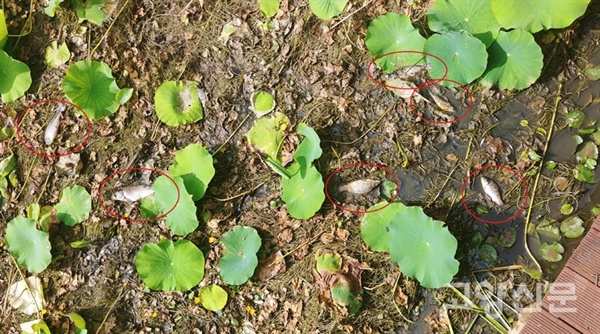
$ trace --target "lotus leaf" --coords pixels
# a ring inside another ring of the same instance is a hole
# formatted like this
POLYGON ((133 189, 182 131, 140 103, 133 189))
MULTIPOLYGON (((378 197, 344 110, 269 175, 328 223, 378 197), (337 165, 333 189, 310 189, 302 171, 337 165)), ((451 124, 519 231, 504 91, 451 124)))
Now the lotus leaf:
POLYGON ((574 20, 583 15, 591 0, 546 1, 548 0, 491 0, 491 7, 495 17, 502 26, 506 29, 516 28, 525 30, 532 33, 547 29, 564 28, 572 24, 574 20))
MULTIPOLYGON (((155 200, 155 205, 162 215, 172 209, 173 209, 165 218, 165 223, 174 234, 179 235, 184 235, 192 232, 198 227, 199 223, 196 213, 196 207, 192 199, 192 195, 188 194, 185 187, 183 179, 178 176, 171 176, 177 185, 177 187, 165 176, 161 176, 157 178, 152 187, 155 192, 154 196, 155 200), (179 202, 176 203, 178 196, 178 188, 179 190, 179 202)), ((147 212, 152 212, 152 208, 146 208, 147 212)))
POLYGON ((32 273, 39 273, 46 269, 50 263, 52 257, 50 252, 51 246, 48 233, 43 232, 36 229, 36 223, 34 220, 22 217, 16 217, 9 222, 6 230, 5 239, 10 253, 17 261, 20 265, 32 273))
POLYGON ((243 226, 236 226, 222 237, 221 242, 224 247, 224 253, 221 257, 218 263, 221 278, 228 284, 233 285, 240 285, 245 283, 254 273, 255 269, 258 264, 258 259, 256 255, 261 245, 261 240, 257 232, 254 228, 243 226))
POLYGON ((71 187, 67 187, 62 190, 59 203, 55 206, 57 213, 57 219, 69 226, 73 226, 80 223, 89 218, 89 214, 91 210, 91 196, 83 186, 76 185, 71 187))
POLYGON ((305 176, 302 176, 299 163, 294 163, 288 170, 292 176, 289 180, 285 179, 281 179, 281 198, 286 204, 286 209, 291 216, 298 219, 307 219, 313 216, 321 207, 325 199, 324 184, 321 175, 313 164, 307 170, 305 176))
POLYGON ((261 118, 255 121, 253 126, 247 136, 249 142, 257 147, 265 153, 271 158, 276 161, 280 161, 279 154, 283 139, 283 134, 289 125, 289 119, 283 113, 276 113, 271 117, 265 118, 261 118))
POLYGON ((361 235, 365 243, 371 249, 378 252, 384 252, 389 250, 389 242, 390 238, 389 233, 389 226, 393 218, 400 212, 404 210, 407 207, 401 203, 397 203, 388 204, 388 202, 382 202, 376 204, 368 209, 368 211, 374 211, 364 216, 361 225, 361 235), (389 205, 382 210, 375 211, 385 205, 389 205))
POLYGON ((543 243, 540 247, 540 253, 543 259, 550 262, 558 262, 562 260, 562 255, 561 255, 564 251, 563 247, 560 243, 556 242, 551 243, 553 244, 543 243))
POLYGON ((29 88, 32 82, 29 67, 24 63, 14 59, 5 52, 0 49, 0 94, 4 103, 12 102, 23 96, 24 94, 29 88))
POLYGON ((318 17, 322 19, 327 20, 332 18, 341 14, 343 10, 348 2, 348 0, 310 0, 309 5, 312 12, 318 17))
POLYGON ((560 226, 560 230, 564 233, 566 238, 578 238, 584 233, 585 229, 583 226, 584 224, 583 220, 577 216, 572 217, 567 219, 562 222, 560 226))
POLYGON ((164 123, 170 126, 178 126, 193 123, 200 120, 204 117, 203 107, 198 94, 197 83, 189 81, 167 81, 159 86, 155 93, 154 99, 156 112, 159 119, 164 123))
POLYGON ((208 310, 215 312, 219 311, 224 308, 227 302, 228 296, 227 292, 224 289, 217 285, 212 284, 203 288, 200 292, 199 296, 203 307, 208 310))
POLYGON ((191 144, 176 153, 173 164, 169 170, 169 174, 181 177, 188 193, 192 194, 192 200, 197 201, 203 197, 210 181, 214 178, 215 171, 211 154, 203 146, 196 144, 191 144))

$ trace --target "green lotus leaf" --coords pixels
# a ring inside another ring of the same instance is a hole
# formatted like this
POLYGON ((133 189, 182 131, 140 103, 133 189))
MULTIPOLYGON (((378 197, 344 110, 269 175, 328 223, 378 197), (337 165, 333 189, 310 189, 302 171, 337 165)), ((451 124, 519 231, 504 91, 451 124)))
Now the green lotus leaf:
POLYGON ((80 5, 76 9, 76 13, 78 17, 80 23, 87 20, 97 25, 101 25, 102 23, 107 17, 106 13, 102 10, 107 0, 89 0, 85 2, 79 1, 80 5))
POLYGON ((259 118, 271 112, 275 107, 275 102, 273 97, 270 93, 266 92, 259 91, 259 92, 254 93, 251 99, 252 109, 258 118, 259 118))
POLYGON ((583 220, 577 216, 574 216, 570 218, 563 221, 560 226, 560 230, 564 233, 566 238, 578 238, 584 233, 585 229, 583 226, 584 224, 583 220))
POLYGON ((45 59, 48 66, 53 67, 57 67, 66 63, 70 59, 71 55, 66 43, 63 43, 59 48, 56 41, 52 41, 51 45, 46 48, 45 59))
POLYGON ((520 29, 533 33, 547 29, 564 28, 572 24, 574 20, 583 15, 591 0, 562 0, 557 1, 537 0, 491 0, 491 8, 497 20, 505 29, 509 29, 513 28, 520 29))
POLYGON ((553 239, 559 239, 560 237, 560 232, 558 227, 554 225, 552 221, 547 220, 543 220, 537 227, 536 225, 536 230, 537 232, 553 239))
POLYGON ((48 5, 44 10, 44 11, 48 16, 52 17, 56 16, 55 15, 56 8, 65 0, 50 0, 48 1, 48 5))
POLYGON ((133 88, 122 88, 124 89, 120 89, 116 96, 116 101, 121 105, 127 102, 131 97, 133 93, 133 88))
POLYGON ((478 252, 480 259, 490 266, 494 266, 496 264, 497 260, 497 251, 492 245, 488 244, 483 244, 480 248, 478 252))
POLYGON ((535 41, 531 34, 522 30, 513 30, 508 32, 501 31, 496 39, 491 45, 488 50, 489 55, 487 69, 480 80, 484 84, 490 86, 498 84, 501 87, 507 89, 522 89, 526 88, 535 82, 540 75, 543 64, 543 55, 539 46, 535 41))
POLYGON ((344 9, 348 2, 348 0, 310 0, 309 5, 312 12, 318 17, 322 19, 327 20, 337 16, 342 13, 344 9))
POLYGON ((150 289, 168 291, 185 291, 189 290, 199 283, 204 278, 204 265, 205 263, 203 253, 192 242, 183 239, 174 243, 170 240, 163 240, 157 244, 149 243, 145 244, 136 256, 135 263, 137 271, 141 279, 150 289))
POLYGON ((154 99, 156 112, 159 119, 164 123, 170 126, 176 126, 193 123, 201 120, 204 116, 203 107, 198 95, 197 83, 189 81, 167 81, 160 85, 156 91, 154 99))
POLYGON ((84 330, 86 329, 86 323, 83 317, 76 313, 68 313, 66 314, 61 314, 64 316, 69 318, 73 323, 77 329, 84 330))
POLYGON ((0 177, 5 177, 11 173, 14 169, 15 168, 17 163, 17 159, 13 152, 7 157, 5 158, 0 161, 0 177))
MULTIPOLYGON (((177 197, 177 189, 173 183, 165 176, 159 176, 153 184, 152 187, 155 192, 154 194, 155 206, 162 215, 175 207, 165 218, 166 224, 173 234, 180 235, 185 235, 194 231, 198 227, 199 223, 196 213, 196 207, 191 195, 186 190, 183 179, 179 176, 171 175, 171 177, 176 183, 180 193, 179 201, 176 205, 177 197)), ((149 212, 153 212, 151 207, 144 207, 149 212)), ((149 204, 143 202, 142 205, 149 204)))
POLYGON ((337 253, 319 252, 316 257, 316 269, 318 273, 322 276, 329 274, 333 274, 341 269, 341 256, 337 253))
POLYGON ((361 235, 366 245, 373 250, 379 252, 384 252, 389 250, 389 226, 392 220, 399 212, 403 211, 406 207, 404 204, 396 202, 389 205, 388 202, 382 202, 376 204, 368 209, 368 211, 374 211, 386 205, 388 206, 380 210, 366 214, 361 223, 361 235))
POLYGON ((0 49, 0 94, 4 103, 12 102, 23 96, 24 94, 29 88, 32 82, 29 67, 24 63, 14 59, 5 52, 0 49))
MULTIPOLYGON (((373 57, 378 57, 391 52, 404 50, 417 51, 423 51, 425 40, 420 34, 418 30, 413 27, 409 17, 403 14, 388 13, 375 19, 368 28, 365 40, 366 45, 373 57)), ((414 53, 402 53, 380 58, 376 63, 385 73, 390 73, 401 67, 423 63, 423 55, 414 53)))
POLYGON ((57 214, 57 219, 69 226, 73 226, 80 223, 89 218, 89 214, 91 210, 91 196, 83 186, 76 185, 71 187, 67 187, 62 190, 59 203, 55 207, 57 214))
MULTIPOLYGON (((450 32, 442 34, 435 34, 430 37, 425 44, 424 48, 425 52, 432 54, 442 59, 447 65, 448 72, 446 79, 454 80, 464 85, 470 83, 482 75, 486 68, 488 55, 484 43, 465 32, 450 32)), ((440 61, 432 61, 432 68, 428 71, 432 77, 443 77, 446 68, 440 61)), ((441 84, 447 86, 458 86, 456 84, 442 80, 441 84)))
POLYGON ((398 264, 405 275, 416 278, 422 286, 429 288, 439 288, 449 283, 458 271, 459 263, 454 257, 457 249, 457 240, 448 230, 441 221, 434 220, 425 214, 421 207, 407 207, 395 216, 389 226, 390 236, 389 250, 391 259, 398 264))
POLYGON ((36 221, 23 217, 16 217, 9 222, 7 226, 6 233, 4 238, 8 247, 10 253, 17 261, 20 265, 32 273, 39 273, 46 269, 50 263, 52 257, 50 252, 51 246, 48 233, 36 229, 36 221))
POLYGON ((120 91, 109 67, 106 63, 95 61, 84 60, 76 63, 70 66, 63 81, 63 89, 68 98, 74 103, 84 110, 90 118, 96 120, 109 116, 118 110, 120 103, 117 97, 120 91))
POLYGON ((514 227, 510 227, 504 229, 499 239, 498 238, 498 243, 503 247, 508 248, 512 247, 515 244, 516 240, 517 233, 515 228, 514 227))
POLYGON ((562 255, 561 255, 564 251, 563 247, 560 243, 556 242, 551 243, 553 244, 543 243, 540 247, 540 253, 543 259, 550 262, 558 262, 562 260, 562 255))
POLYGON ((279 153, 282 144, 284 131, 289 127, 289 120, 287 116, 281 113, 276 113, 272 116, 267 118, 261 118, 255 121, 253 126, 247 136, 250 143, 257 147, 273 160, 280 161, 279 153))
MULTIPOLYGON (((588 78, 589 79, 593 81, 598 80, 600 79, 600 65, 596 65, 598 66, 591 67, 585 70, 585 73, 588 78)), ((0 31, 0 35, 1 37, 1 33, 0 31)), ((1 31, 1 26, 0 29, 1 31)), ((1 46, 1 42, 0 44, 1 46)))
POLYGON ((169 174, 179 176, 182 178, 188 193, 192 194, 192 200, 197 201, 203 197, 210 181, 211 181, 215 174, 215 170, 213 166, 213 160, 211 154, 203 146, 196 144, 191 144, 176 153, 173 164, 169 170, 169 174))
POLYGON ((296 128, 296 132, 304 137, 304 138, 296 150, 293 156, 294 160, 299 163, 300 167, 300 172, 303 178, 306 174, 307 169, 311 166, 312 162, 317 159, 322 155, 322 150, 320 146, 320 139, 318 135, 314 130, 314 129, 308 126, 304 123, 300 123, 296 128))
POLYGON ((4 11, 0 8, 0 50, 3 48, 8 38, 8 32, 5 19, 4 11))
POLYGON ((280 4, 280 0, 258 0, 260 10, 265 17, 268 18, 272 17, 276 15, 279 9, 280 4))
POLYGON ((294 163, 288 170, 289 174, 293 176, 289 180, 284 178, 281 181, 281 198, 286 204, 286 209, 291 216, 298 219, 307 219, 313 216, 320 208, 325 199, 324 188, 324 184, 321 175, 313 164, 307 170, 305 176, 301 176, 299 163, 294 163))
POLYGON ((436 0, 428 11, 427 16, 428 25, 431 30, 442 33, 466 31, 483 42, 488 47, 496 38, 501 27, 497 21, 491 9, 491 0, 466 1, 458 0, 436 0))
POLYGON ((215 312, 219 311, 224 308, 227 302, 228 298, 228 294, 224 289, 217 285, 212 284, 205 287, 200 291, 199 297, 203 307, 208 310, 215 312))
POLYGON ((255 269, 258 264, 258 259, 256 255, 261 245, 261 240, 256 230, 253 228, 245 226, 236 226, 222 237, 221 242, 224 247, 224 253, 221 257, 218 263, 221 278, 228 284, 233 285, 240 285, 245 283, 254 273, 255 269))
POLYGON ((346 307, 348 311, 348 315, 352 315, 356 314, 362 305, 362 290, 360 289, 357 290, 355 284, 354 284, 344 276, 340 275, 336 283, 332 285, 331 289, 331 293, 333 301, 338 305, 346 307))

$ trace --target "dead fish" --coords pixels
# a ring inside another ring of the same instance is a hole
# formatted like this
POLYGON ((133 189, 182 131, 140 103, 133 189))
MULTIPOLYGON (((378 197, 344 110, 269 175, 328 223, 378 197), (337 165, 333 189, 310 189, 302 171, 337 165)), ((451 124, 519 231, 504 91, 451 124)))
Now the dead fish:
POLYGON ((372 191, 376 187, 380 184, 380 180, 363 179, 365 180, 358 180, 342 185, 337 189, 341 192, 345 192, 357 194, 366 194, 372 191))
POLYGON ((481 182, 483 190, 486 196, 488 196, 492 202, 499 206, 500 206, 504 205, 498 184, 492 180, 486 177, 482 176, 481 178, 481 182))
POLYGON ((117 201, 134 202, 154 194, 154 190, 150 186, 146 185, 132 185, 130 186, 126 186, 118 189, 112 194, 111 199, 117 201))
POLYGON ((56 113, 54 115, 51 119, 46 128, 44 135, 44 140, 46 145, 51 145, 56 137, 59 126, 62 113, 66 108, 65 104, 59 103, 57 107, 56 113))

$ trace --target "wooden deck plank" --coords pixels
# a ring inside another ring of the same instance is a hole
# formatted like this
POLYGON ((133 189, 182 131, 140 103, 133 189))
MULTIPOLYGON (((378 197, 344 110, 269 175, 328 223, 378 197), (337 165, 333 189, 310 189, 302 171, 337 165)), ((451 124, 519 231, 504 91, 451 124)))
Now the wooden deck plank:
POLYGON ((581 332, 571 327, 567 324, 561 320, 548 313, 546 310, 542 312, 537 312, 533 313, 527 321, 526 325, 524 329, 520 334, 580 334, 581 332))
MULTIPOLYGON (((589 281, 570 268, 565 267, 542 301, 542 308, 546 310, 552 315, 567 323, 572 327, 583 333, 600 333, 600 327, 598 326, 600 318, 600 288, 589 281)), ((600 261, 600 258, 596 260, 600 261)))
POLYGON ((588 280, 593 284, 596 284, 596 274, 600 274, 600 231, 593 229, 591 229, 568 261, 566 266, 579 274, 584 278, 588 280))

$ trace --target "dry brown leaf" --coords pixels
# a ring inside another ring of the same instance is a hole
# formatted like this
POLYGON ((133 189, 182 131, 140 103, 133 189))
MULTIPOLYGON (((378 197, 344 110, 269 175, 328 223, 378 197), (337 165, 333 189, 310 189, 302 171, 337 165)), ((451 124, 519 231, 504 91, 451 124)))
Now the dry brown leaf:
POLYGON ((336 228, 335 234, 338 239, 342 241, 346 241, 348 239, 349 235, 350 234, 348 230, 344 229, 342 229, 338 228, 337 230, 336 228))
POLYGON ((282 254, 280 250, 276 252, 271 254, 259 267, 258 276, 261 280, 265 281, 270 279, 276 275, 285 272, 286 268, 286 263, 282 254))

